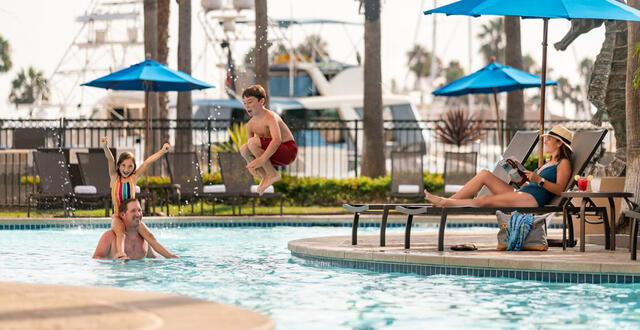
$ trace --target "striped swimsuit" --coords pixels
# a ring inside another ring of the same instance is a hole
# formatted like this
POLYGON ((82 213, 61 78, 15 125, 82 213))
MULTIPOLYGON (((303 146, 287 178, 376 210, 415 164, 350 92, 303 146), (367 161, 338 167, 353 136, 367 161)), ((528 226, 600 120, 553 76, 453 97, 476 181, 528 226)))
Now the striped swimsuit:
POLYGON ((135 198, 135 186, 134 175, 124 178, 118 175, 117 180, 111 188, 111 194, 113 206, 113 213, 116 214, 118 213, 119 206, 121 202, 127 199, 131 198, 135 198))

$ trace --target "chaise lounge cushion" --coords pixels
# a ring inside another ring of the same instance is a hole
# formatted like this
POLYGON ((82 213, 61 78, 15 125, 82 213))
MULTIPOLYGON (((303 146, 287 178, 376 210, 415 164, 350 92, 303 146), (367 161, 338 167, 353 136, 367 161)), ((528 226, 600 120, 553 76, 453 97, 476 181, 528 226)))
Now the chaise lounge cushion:
MULTIPOLYGON (((271 185, 265 189, 264 193, 274 193, 274 187, 271 185)), ((251 188, 251 192, 255 194, 256 194, 259 192, 257 191, 258 185, 252 185, 251 188)))
MULTIPOLYGON (((555 213, 550 213, 544 215, 534 216, 533 224, 529 233, 527 236, 523 245, 523 250, 536 251, 544 251, 548 250, 548 245, 546 237, 545 220, 548 224, 555 213)), ((499 229, 497 236, 498 241, 497 250, 504 251, 507 247, 507 226, 511 215, 498 211, 496 213, 499 229)))
POLYGON ((399 185, 398 186, 398 193, 403 194, 416 194, 420 193, 420 187, 419 185, 407 184, 401 184, 399 185))
POLYGON ((205 185, 203 188, 203 192, 206 193, 222 193, 226 192, 226 189, 224 184, 216 184, 214 185, 205 185))

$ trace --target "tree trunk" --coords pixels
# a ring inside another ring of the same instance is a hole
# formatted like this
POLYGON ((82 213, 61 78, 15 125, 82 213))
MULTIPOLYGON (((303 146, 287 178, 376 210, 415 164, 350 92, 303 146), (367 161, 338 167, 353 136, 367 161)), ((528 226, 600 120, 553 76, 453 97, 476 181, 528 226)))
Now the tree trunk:
MULTIPOLYGON (((158 0, 158 13, 157 17, 158 31, 158 51, 157 58, 158 62, 168 65, 168 60, 169 48, 168 44, 169 36, 170 0, 158 0)), ((169 141, 169 134, 167 122, 169 114, 169 99, 167 91, 158 93, 159 105, 159 117, 162 121, 161 129, 159 136, 160 142, 164 143, 169 141)))
MULTIPOLYGON (((144 0, 143 4, 144 12, 144 38, 145 58, 150 59, 157 59, 157 39, 157 2, 154 0, 144 0)), ((148 99, 145 111, 147 111, 151 118, 151 129, 153 126, 153 119, 158 118, 158 98, 156 92, 149 92, 148 99)), ((154 153, 156 146, 154 144, 153 133, 149 134, 149 127, 145 133, 144 142, 145 146, 144 150, 145 159, 154 153)), ((155 174, 152 168, 151 175, 155 174)))
POLYGON ((264 88, 267 97, 265 101, 267 107, 269 103, 269 71, 268 50, 269 46, 268 41, 268 28, 267 5, 267 0, 255 0, 255 65, 256 83, 260 85, 264 88))
MULTIPOLYGON (((636 129, 640 124, 640 90, 633 87, 634 74, 639 68, 639 62, 634 56, 635 47, 640 41, 640 23, 636 22, 628 22, 627 48, 626 93, 626 127, 627 157, 625 187, 625 191, 634 193, 636 203, 639 199, 640 193, 640 176, 636 175, 640 172, 640 129, 636 129)), ((640 9, 640 0, 629 0, 628 5, 640 9)))
POLYGON ((380 0, 365 0, 364 4, 365 12, 365 45, 366 53, 364 61, 364 95, 363 114, 364 144, 362 160, 362 175, 372 177, 378 177, 386 175, 385 164, 385 143, 383 135, 383 129, 381 75, 381 38, 380 15, 380 0))
MULTIPOLYGON (((506 38, 505 61, 506 65, 523 70, 523 63, 521 47, 521 40, 520 17, 505 16, 504 26, 506 38)), ((506 141, 510 141, 517 130, 522 128, 522 124, 524 120, 524 98, 522 90, 516 90, 507 93, 506 127, 507 134, 506 141)))
MULTIPOLYGON (((178 70, 191 74, 191 0, 179 0, 179 29, 178 52, 178 70)), ((176 136, 176 151, 192 151, 192 128, 191 124, 192 116, 192 103, 191 92, 179 92, 177 102, 177 118, 178 120, 176 136)))

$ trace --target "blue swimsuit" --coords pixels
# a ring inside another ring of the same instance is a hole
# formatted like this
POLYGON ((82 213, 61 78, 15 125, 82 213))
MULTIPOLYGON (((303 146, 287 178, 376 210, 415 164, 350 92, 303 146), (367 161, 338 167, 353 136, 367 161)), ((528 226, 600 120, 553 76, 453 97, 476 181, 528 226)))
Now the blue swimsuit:
MULTIPOLYGON (((517 191, 531 194, 536 200, 539 206, 544 206, 550 201, 554 194, 538 184, 539 183, 529 182, 528 184, 522 187, 517 191)), ((543 169, 538 175, 545 179, 547 181, 555 183, 557 179, 557 163, 543 169)))

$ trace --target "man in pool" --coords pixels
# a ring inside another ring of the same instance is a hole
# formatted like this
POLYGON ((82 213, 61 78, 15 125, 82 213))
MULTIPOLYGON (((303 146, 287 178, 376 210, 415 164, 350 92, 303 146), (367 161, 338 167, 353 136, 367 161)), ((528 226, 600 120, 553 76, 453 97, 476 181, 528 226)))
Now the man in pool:
MULTIPOLYGON (((122 201, 119 207, 119 215, 125 225, 124 238, 125 251, 128 257, 132 259, 141 259, 145 257, 155 258, 156 257, 152 250, 147 243, 137 231, 142 219, 142 211, 140 203, 137 199, 127 199, 122 201)), ((114 231, 109 229, 102 235, 94 253, 93 258, 102 259, 113 259, 116 252, 116 237, 114 231)), ((172 257, 177 258, 178 256, 173 253, 172 257)))

